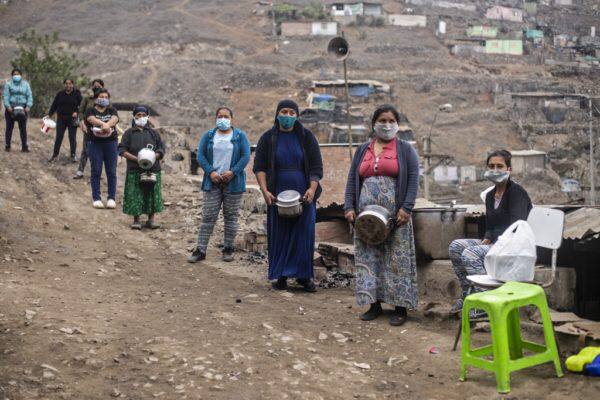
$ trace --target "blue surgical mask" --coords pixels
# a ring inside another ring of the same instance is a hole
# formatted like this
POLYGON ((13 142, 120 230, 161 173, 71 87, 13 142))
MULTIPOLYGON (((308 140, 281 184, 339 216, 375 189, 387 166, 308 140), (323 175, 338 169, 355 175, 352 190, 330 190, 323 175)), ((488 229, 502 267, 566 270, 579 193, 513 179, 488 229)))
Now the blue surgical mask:
POLYGON ((100 106, 101 107, 106 107, 110 104, 110 100, 105 98, 99 98, 95 100, 96 104, 100 106))
POLYGON ((279 115, 277 116, 277 120, 279 123, 280 127, 286 130, 287 130, 291 129, 294 125, 297 119, 297 117, 295 116, 279 115))
POLYGON ((216 125, 219 130, 222 131, 226 131, 230 129, 231 125, 231 120, 227 118, 218 118, 216 121, 216 125))
POLYGON ((13 75, 12 77, 12 81, 17 84, 21 82, 22 78, 21 75, 13 75))

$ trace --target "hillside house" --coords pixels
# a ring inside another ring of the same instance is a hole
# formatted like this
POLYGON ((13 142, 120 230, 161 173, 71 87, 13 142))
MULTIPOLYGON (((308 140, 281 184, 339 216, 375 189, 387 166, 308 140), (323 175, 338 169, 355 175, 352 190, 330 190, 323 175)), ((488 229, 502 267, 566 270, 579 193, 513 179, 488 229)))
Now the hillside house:
POLYGON ((468 37, 485 38, 496 38, 498 34, 498 28, 489 26, 484 26, 480 25, 478 26, 472 26, 467 29, 466 33, 468 37))
POLYGON ((534 150, 520 150, 511 152, 512 156, 512 169, 514 173, 520 174, 524 174, 532 171, 536 169, 546 169, 547 153, 542 151, 534 150))
POLYGON ((338 31, 338 27, 336 22, 281 22, 281 36, 289 37, 308 36, 336 36, 338 31))
POLYGON ((426 27, 427 23, 427 17, 424 15, 397 14, 389 14, 388 17, 388 24, 393 26, 410 27, 426 27))
MULTIPOLYGON (((349 91, 349 95, 353 97, 358 97, 367 98, 373 94, 382 93, 386 94, 390 92, 390 88, 389 85, 373 80, 348 80, 349 91)), ((328 94, 342 99, 345 95, 345 87, 344 80, 340 79, 341 80, 321 81, 313 81, 312 90, 318 94, 328 94)))
POLYGON ((383 6, 381 2, 373 1, 369 2, 351 1, 325 1, 330 10, 331 16, 335 17, 350 16, 358 16, 356 15, 378 17, 384 14, 383 6))
POLYGON ((523 55, 523 44, 522 40, 517 40, 508 39, 504 40, 486 40, 485 45, 485 54, 510 55, 523 55))
POLYGON ((516 22, 523 22, 523 10, 519 9, 499 6, 494 6, 487 10, 486 14, 486 18, 494 20, 516 22))

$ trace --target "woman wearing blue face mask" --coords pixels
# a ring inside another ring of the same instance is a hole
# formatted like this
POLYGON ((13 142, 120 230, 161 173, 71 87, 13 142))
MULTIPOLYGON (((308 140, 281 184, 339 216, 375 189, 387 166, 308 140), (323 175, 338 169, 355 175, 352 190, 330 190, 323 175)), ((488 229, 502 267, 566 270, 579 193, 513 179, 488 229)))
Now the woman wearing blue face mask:
MULTIPOLYGON (((470 286, 466 276, 471 275, 486 274, 484 263, 485 256, 500 235, 513 223, 518 220, 526 220, 532 207, 532 203, 525 189, 510 178, 512 154, 505 150, 499 150, 491 153, 487 158, 487 170, 483 176, 494 184, 494 188, 488 192, 485 199, 486 211, 486 229, 483 240, 475 239, 456 239, 449 245, 449 252, 455 273, 461 285, 462 295, 455 303, 452 308, 452 312, 461 312, 463 300, 470 286)), ((478 312, 473 311, 474 317, 478 312)))
POLYGON ((31 89, 29 83, 23 79, 21 70, 14 68, 11 73, 11 79, 5 83, 3 90, 3 102, 5 109, 5 119, 6 123, 5 136, 5 151, 10 151, 13 131, 15 122, 18 123, 21 141, 21 148, 22 152, 29 152, 27 141, 27 122, 28 114, 33 104, 33 99, 31 89))
POLYGON ((246 189, 246 179, 245 168, 250 159, 250 144, 244 132, 232 126, 233 112, 229 107, 220 107, 216 113, 216 127, 205 133, 200 140, 197 151, 197 160, 204 172, 204 176, 202 184, 203 198, 203 216, 198 236, 197 246, 189 257, 187 262, 194 263, 205 259, 209 240, 217 220, 221 208, 223 209, 224 223, 224 244, 222 256, 223 260, 228 262, 233 261, 234 243, 238 228, 238 216, 243 194, 246 189))
POLYGON ((278 290, 287 289, 287 278, 295 278, 305 291, 312 292, 317 291, 313 279, 313 260, 315 237, 316 202, 321 192, 319 182, 323 175, 323 165, 319 145, 314 135, 297 120, 299 113, 298 105, 289 99, 278 103, 274 126, 262 135, 257 145, 253 170, 268 208, 267 222, 269 267, 268 278, 275 281, 272 286, 278 290), (302 196, 303 203, 301 216, 291 218, 282 217, 277 213, 276 198, 282 191, 294 190, 302 196))

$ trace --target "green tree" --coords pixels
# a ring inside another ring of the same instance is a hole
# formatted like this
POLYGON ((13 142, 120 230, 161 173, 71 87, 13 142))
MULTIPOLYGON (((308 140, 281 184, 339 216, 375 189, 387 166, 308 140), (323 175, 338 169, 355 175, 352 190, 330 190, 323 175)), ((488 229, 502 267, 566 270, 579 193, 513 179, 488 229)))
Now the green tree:
POLYGON ((323 5, 319 2, 312 2, 303 8, 302 13, 303 17, 309 20, 324 20, 327 16, 324 9, 323 5))
POLYGON ((39 35, 33 30, 23 34, 17 38, 18 54, 16 58, 11 61, 11 65, 22 70, 32 89, 34 100, 31 115, 35 117, 41 117, 47 112, 57 91, 63 88, 63 81, 67 78, 73 79, 76 87, 83 87, 88 85, 90 81, 80 70, 88 64, 78 59, 59 45, 59 38, 56 32, 51 35, 39 35))

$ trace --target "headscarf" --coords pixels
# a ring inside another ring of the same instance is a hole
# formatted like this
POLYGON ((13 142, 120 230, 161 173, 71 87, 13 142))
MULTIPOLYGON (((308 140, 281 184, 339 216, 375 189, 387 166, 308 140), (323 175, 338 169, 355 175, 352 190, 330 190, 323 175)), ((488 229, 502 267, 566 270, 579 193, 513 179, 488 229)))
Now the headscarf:
POLYGON ((283 100, 278 103, 276 112, 275 119, 277 122, 277 117, 282 109, 287 108, 293 109, 295 111, 297 116, 299 116, 299 108, 297 104, 293 100, 285 99, 287 100, 283 100))
POLYGON ((133 110, 133 115, 134 117, 137 113, 142 112, 146 114, 147 115, 149 115, 149 108, 143 105, 137 105, 133 110))

